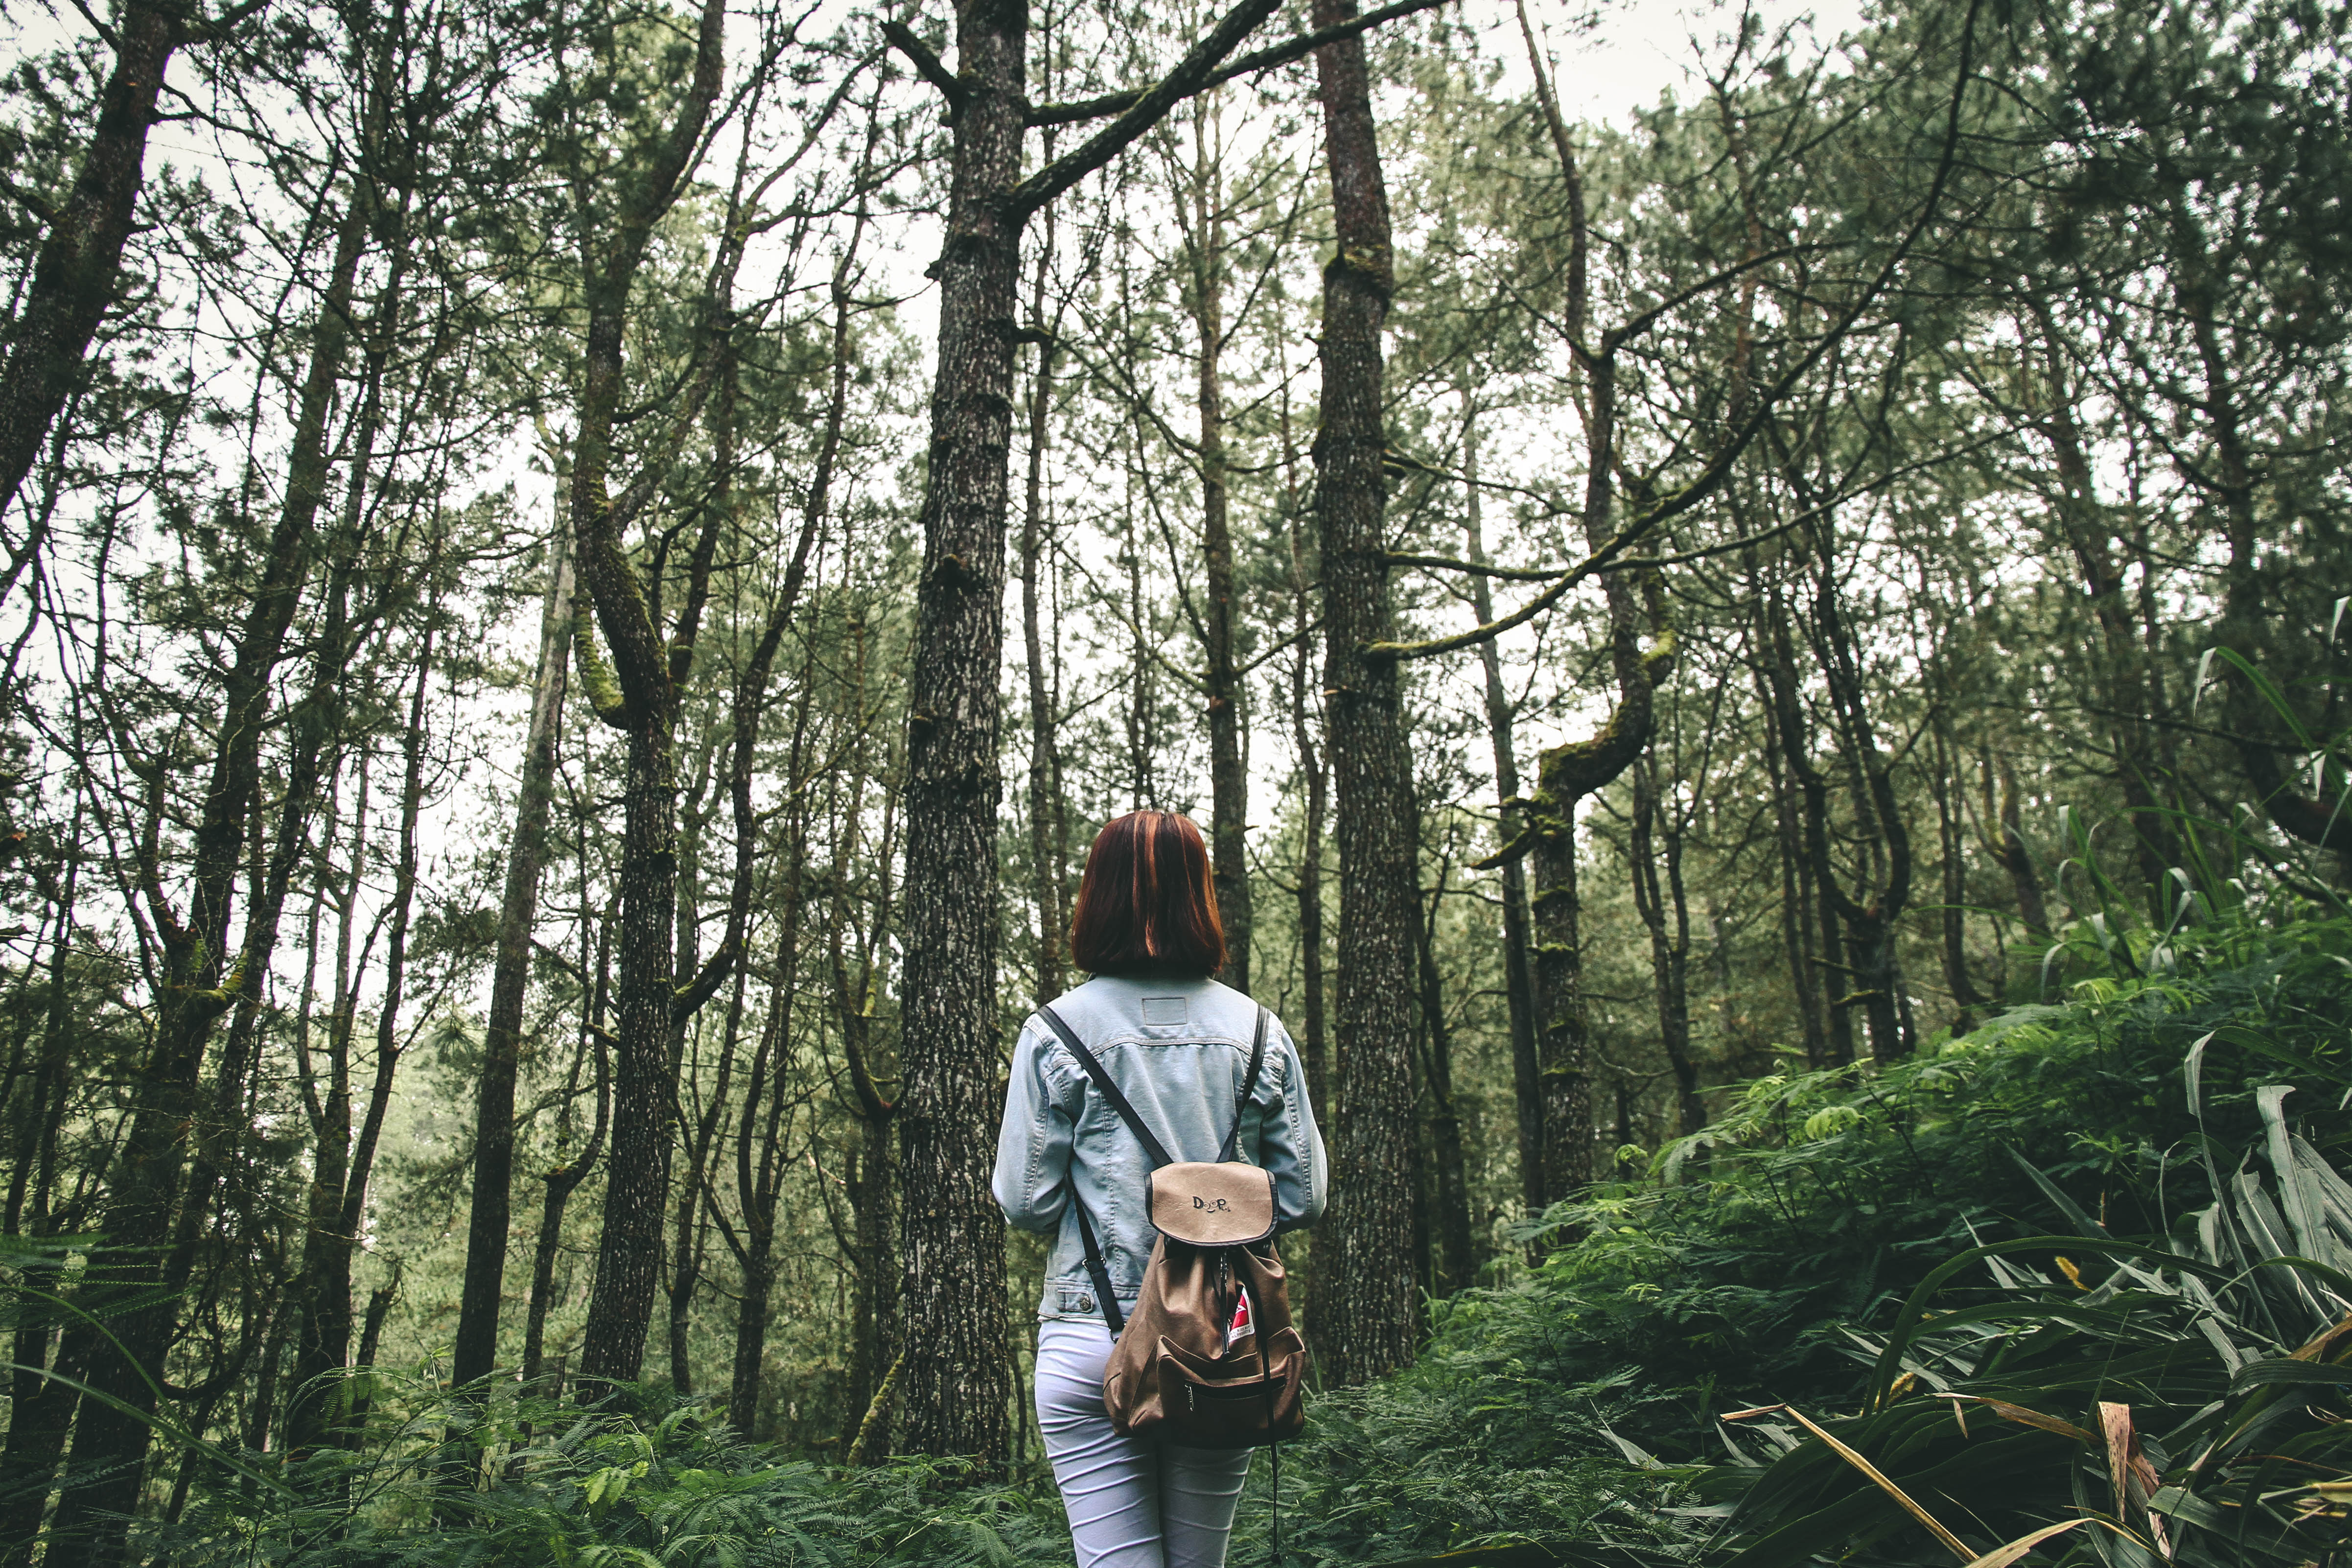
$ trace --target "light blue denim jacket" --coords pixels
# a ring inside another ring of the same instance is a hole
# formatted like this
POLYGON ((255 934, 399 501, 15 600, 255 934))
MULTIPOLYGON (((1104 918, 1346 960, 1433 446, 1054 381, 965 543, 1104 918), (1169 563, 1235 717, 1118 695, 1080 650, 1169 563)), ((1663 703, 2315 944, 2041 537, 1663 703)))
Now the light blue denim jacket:
MULTIPOLYGON (((1031 1016, 1015 1045, 992 1184, 993 1197, 1015 1227, 1055 1232, 1040 1318, 1096 1320, 1100 1316, 1069 1195, 1074 1187, 1094 1227, 1116 1293, 1125 1305, 1134 1301, 1157 1235, 1146 1214, 1149 1157, 1114 1109, 1042 1017, 1031 1016)), ((1250 1054, 1257 1008, 1248 997, 1213 980, 1096 978, 1055 999, 1054 1009, 1087 1047, 1173 1160, 1214 1161, 1234 1119, 1250 1054)), ((1279 1021, 1269 1018, 1264 1060, 1244 1117, 1238 1154, 1271 1173, 1279 1228, 1308 1225, 1322 1213, 1327 1199, 1328 1166, 1296 1047, 1279 1021)))

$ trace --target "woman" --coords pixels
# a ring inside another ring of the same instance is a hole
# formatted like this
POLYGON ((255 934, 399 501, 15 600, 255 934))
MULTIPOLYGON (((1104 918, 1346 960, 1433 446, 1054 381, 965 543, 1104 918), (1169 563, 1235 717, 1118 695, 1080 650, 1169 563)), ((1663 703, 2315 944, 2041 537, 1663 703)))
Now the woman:
MULTIPOLYGON (((1132 1132, 1042 1019, 1032 1017, 1015 1046, 992 1190, 1012 1225, 1055 1234, 1040 1313, 1035 1382, 1038 1420, 1071 1525, 1078 1568, 1220 1568, 1250 1453, 1191 1449, 1119 1436, 1105 1411, 1102 1377, 1113 1341, 1085 1261, 1074 1195, 1091 1221, 1122 1307, 1132 1307, 1156 1237, 1144 1210, 1150 1162, 1132 1132)), ((1052 1003, 1175 1160, 1214 1161, 1237 1109, 1259 1009, 1248 997, 1211 979, 1226 952, 1204 842, 1184 816, 1140 810, 1108 824, 1090 849, 1073 919, 1072 959, 1095 977, 1052 1003)), ((1295 1045, 1277 1022, 1268 1028, 1265 1063, 1243 1110, 1241 1152, 1272 1174, 1280 1227, 1310 1224, 1326 1204, 1327 1166, 1295 1045)))

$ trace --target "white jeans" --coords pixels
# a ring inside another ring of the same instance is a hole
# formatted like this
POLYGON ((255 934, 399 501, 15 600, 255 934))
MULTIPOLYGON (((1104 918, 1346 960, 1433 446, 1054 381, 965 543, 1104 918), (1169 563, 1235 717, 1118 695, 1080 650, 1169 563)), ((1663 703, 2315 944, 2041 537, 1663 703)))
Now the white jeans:
POLYGON ((1105 1410, 1102 1374, 1113 1342, 1105 1322, 1055 1320, 1041 1323, 1034 1380, 1039 1426, 1071 1526, 1077 1568, 1221 1568, 1252 1452, 1195 1449, 1119 1436, 1105 1410))

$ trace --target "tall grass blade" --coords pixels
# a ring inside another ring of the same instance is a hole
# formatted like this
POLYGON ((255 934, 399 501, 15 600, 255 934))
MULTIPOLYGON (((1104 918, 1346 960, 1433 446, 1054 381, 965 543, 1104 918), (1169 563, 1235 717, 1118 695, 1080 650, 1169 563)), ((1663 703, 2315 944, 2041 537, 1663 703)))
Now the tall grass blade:
POLYGON ((1975 1556, 1958 1537, 1866 1458, 1791 1405, 1778 1407, 1897 1502, 1964 1564, 1972 1562, 1975 1556))
POLYGON ((2087 1516, 2066 1521, 2032 1531, 1971 1560, 1966 1568, 2009 1568, 2043 1542, 2088 1524, 2106 1522, 2087 1516))

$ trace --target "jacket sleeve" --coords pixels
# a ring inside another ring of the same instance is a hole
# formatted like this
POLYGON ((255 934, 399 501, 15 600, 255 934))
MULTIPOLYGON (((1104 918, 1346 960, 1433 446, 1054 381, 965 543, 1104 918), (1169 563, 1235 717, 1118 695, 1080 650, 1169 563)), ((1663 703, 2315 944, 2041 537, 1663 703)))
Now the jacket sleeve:
POLYGON ((1297 1047, 1278 1019, 1274 1026, 1279 1036, 1265 1065, 1269 1068, 1254 1097, 1260 1110, 1258 1163, 1271 1174, 1275 1186, 1277 1227, 1286 1230, 1309 1226, 1323 1213, 1328 1200, 1328 1165, 1297 1047))
POLYGON ((1056 1059, 1058 1052, 1047 1044, 1042 1028, 1034 1018, 1019 1035, 1011 1068, 991 1191, 1011 1225, 1018 1228, 1049 1232, 1056 1228, 1067 1200, 1070 1163, 1077 1106, 1074 1085, 1056 1059))

